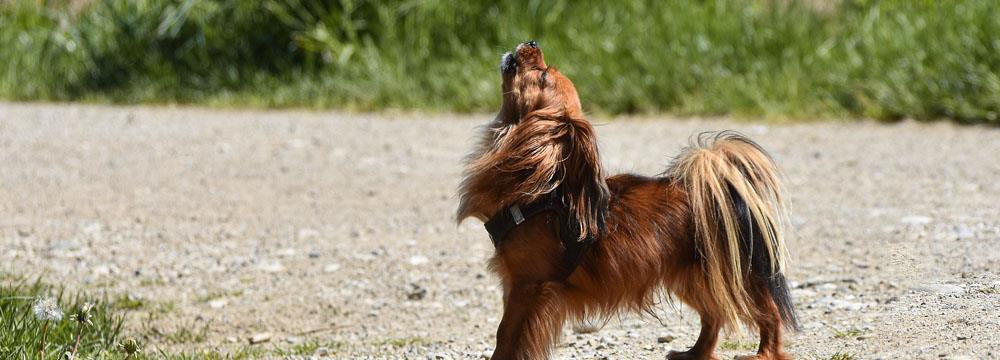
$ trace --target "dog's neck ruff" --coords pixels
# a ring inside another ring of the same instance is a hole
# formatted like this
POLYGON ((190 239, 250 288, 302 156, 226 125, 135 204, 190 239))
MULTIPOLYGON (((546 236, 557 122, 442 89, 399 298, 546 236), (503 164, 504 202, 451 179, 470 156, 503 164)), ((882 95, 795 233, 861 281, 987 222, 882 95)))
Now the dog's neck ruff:
POLYGON ((506 207, 501 209, 484 224, 487 231, 495 248, 502 246, 507 238, 514 229, 525 221, 543 213, 551 211, 557 213, 558 225, 557 230, 564 253, 564 264, 566 271, 565 276, 568 277, 579 265, 585 252, 597 239, 591 235, 583 239, 579 238, 578 220, 570 216, 560 197, 553 194, 549 194, 531 203, 506 207))

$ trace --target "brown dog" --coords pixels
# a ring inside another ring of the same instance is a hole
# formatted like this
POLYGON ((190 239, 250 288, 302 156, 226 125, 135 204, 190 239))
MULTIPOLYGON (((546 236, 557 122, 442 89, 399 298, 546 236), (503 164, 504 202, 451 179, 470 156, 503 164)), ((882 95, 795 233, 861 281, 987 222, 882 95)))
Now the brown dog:
POLYGON ((567 320, 606 318, 625 310, 650 310, 658 290, 664 289, 699 312, 702 328, 696 344, 686 352, 670 352, 668 359, 712 359, 720 330, 745 325, 760 332, 759 352, 749 359, 788 359, 781 347, 782 328, 796 328, 795 316, 782 271, 785 256, 781 229, 784 211, 777 170, 770 157, 751 140, 731 132, 702 135, 678 157, 665 173, 655 178, 628 174, 604 177, 593 128, 585 119, 574 85, 555 68, 547 66, 536 42, 527 42, 502 57, 503 103, 497 118, 488 125, 480 147, 470 156, 462 185, 458 221, 472 216, 484 221, 497 248, 490 267, 501 277, 505 310, 498 330, 494 359, 545 359, 567 320))

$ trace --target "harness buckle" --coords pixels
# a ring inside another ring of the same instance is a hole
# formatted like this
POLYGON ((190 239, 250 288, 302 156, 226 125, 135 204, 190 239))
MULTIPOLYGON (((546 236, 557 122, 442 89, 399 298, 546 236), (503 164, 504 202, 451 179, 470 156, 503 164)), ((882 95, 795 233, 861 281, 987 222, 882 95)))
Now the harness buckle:
POLYGON ((520 225, 523 221, 524 223, 525 219, 519 207, 520 206, 515 205, 510 207, 509 211, 515 224, 516 225, 520 225))

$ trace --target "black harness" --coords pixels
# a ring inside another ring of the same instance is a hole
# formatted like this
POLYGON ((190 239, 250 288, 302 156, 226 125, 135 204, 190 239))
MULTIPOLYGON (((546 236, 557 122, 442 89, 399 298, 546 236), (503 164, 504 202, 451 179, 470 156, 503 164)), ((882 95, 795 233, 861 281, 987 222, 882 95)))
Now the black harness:
POLYGON ((597 240, 593 235, 583 239, 579 239, 579 233, 578 220, 566 211, 566 207, 562 202, 561 197, 550 194, 524 206, 514 205, 502 209, 487 221, 484 225, 489 234, 495 248, 499 248, 514 229, 528 219, 545 212, 551 211, 556 213, 560 225, 558 231, 564 254, 564 265, 565 273, 564 278, 569 276, 579 266, 586 251, 597 240))

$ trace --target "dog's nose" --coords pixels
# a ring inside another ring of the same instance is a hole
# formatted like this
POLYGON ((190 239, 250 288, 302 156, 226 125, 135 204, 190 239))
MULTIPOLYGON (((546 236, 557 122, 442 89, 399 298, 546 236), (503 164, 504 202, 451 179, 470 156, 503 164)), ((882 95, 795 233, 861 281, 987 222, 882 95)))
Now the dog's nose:
POLYGON ((538 48, 538 45, 536 41, 532 40, 526 43, 526 45, 532 48, 538 48))

